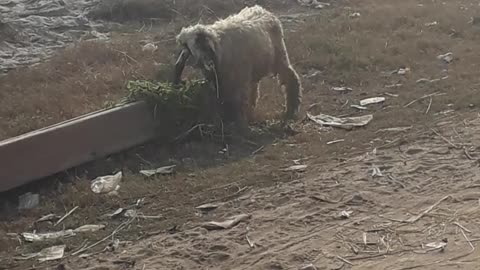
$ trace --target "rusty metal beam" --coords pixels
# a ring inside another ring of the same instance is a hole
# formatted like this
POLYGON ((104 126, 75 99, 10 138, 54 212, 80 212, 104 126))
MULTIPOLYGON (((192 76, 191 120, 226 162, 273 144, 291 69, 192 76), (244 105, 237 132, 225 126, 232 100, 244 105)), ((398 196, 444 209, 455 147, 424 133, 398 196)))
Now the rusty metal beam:
POLYGON ((0 141, 0 192, 8 190, 38 179, 60 172, 104 156, 121 151, 146 142, 154 138, 156 129, 158 125, 154 118, 152 108, 143 102, 137 102, 91 113, 44 128, 2 141, 0 141))

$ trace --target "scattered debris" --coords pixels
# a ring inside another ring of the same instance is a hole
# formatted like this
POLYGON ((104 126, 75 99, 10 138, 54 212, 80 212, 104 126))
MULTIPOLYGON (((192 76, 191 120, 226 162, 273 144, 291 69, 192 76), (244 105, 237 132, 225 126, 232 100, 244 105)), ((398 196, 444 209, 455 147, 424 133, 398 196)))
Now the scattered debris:
POLYGON ((356 18, 361 17, 361 14, 359 12, 356 12, 352 13, 348 16, 351 18, 356 18))
POLYGON ((216 209, 221 205, 219 204, 212 203, 209 203, 205 204, 195 207, 195 209, 205 211, 211 211, 216 209))
POLYGON ((125 217, 134 218, 136 218, 138 215, 137 210, 133 209, 129 209, 125 211, 124 214, 125 217))
POLYGON ((25 259, 37 258, 40 262, 56 260, 63 258, 66 245, 57 245, 59 246, 54 246, 42 249, 41 251, 37 253, 33 253, 24 255, 25 259))
POLYGON ((438 96, 446 95, 446 93, 440 93, 436 92, 431 94, 425 95, 423 96, 408 103, 409 104, 404 105, 404 109, 405 108, 419 101, 420 100, 431 97, 438 96))
POLYGON ((36 207, 39 203, 39 194, 36 194, 29 192, 19 196, 19 204, 18 208, 21 209, 31 209, 36 207))
POLYGON ((403 86, 403 84, 399 83, 394 84, 386 85, 385 88, 397 88, 403 86))
POLYGON ((247 214, 239 214, 241 215, 234 216, 227 220, 220 222, 214 222, 214 221, 206 223, 202 226, 208 230, 228 229, 229 229, 235 226, 241 222, 245 221, 251 218, 251 215, 247 214))
POLYGON ((306 165, 294 165, 287 168, 281 170, 284 171, 286 172, 289 171, 301 172, 304 172, 308 166, 306 165))
POLYGON ((385 101, 386 100, 385 97, 374 97, 370 98, 364 99, 360 101, 360 106, 365 106, 367 105, 381 103, 385 101))
POLYGON ((317 269, 314 265, 310 263, 310 264, 305 265, 301 267, 300 266, 300 270, 317 270, 317 269))
POLYGON ((443 250, 447 245, 447 242, 442 241, 440 242, 432 242, 425 245, 427 247, 435 250, 439 249, 443 250))
POLYGON ((78 209, 78 206, 75 207, 68 212, 56 222, 54 226, 57 226, 59 224, 69 216, 77 209, 78 209))
POLYGON ((96 179, 92 180, 91 186, 91 190, 95 193, 99 194, 100 193, 110 193, 116 191, 120 188, 119 184, 122 179, 122 173, 121 171, 113 175, 109 175, 97 177, 96 179))
POLYGON ((399 68, 396 73, 399 75, 404 75, 411 70, 409 69, 411 68, 399 68))
POLYGON ((122 214, 125 210, 124 208, 118 208, 118 209, 113 212, 115 213, 110 214, 106 214, 106 216, 113 218, 118 216, 122 214))
POLYGON ((350 217, 353 212, 354 211, 348 211, 344 210, 339 213, 339 218, 343 219, 347 219, 350 218, 350 217))
POLYGON ((142 51, 148 51, 153 53, 154 52, 158 49, 158 46, 153 43, 149 43, 145 44, 142 48, 142 51))
POLYGON ((254 156, 260 152, 264 150, 265 146, 261 145, 263 146, 261 146, 255 150, 253 151, 251 155, 254 156))
POLYGON ((353 89, 349 87, 332 87, 333 92, 334 91, 341 92, 348 92, 353 91, 353 89))
POLYGON ((141 213, 134 209, 129 209, 124 212, 124 216, 126 217, 136 219, 134 218, 152 219, 159 219, 164 217, 160 215, 154 216, 148 216, 141 213))
POLYGON ((101 230, 105 228, 105 225, 101 224, 99 225, 84 225, 77 228, 72 231, 75 233, 94 232, 101 230))
POLYGON ((171 166, 166 166, 151 170, 141 170, 140 173, 148 177, 150 177, 154 175, 169 175, 173 173, 174 173, 174 168, 177 166, 175 165, 169 165, 171 166))
POLYGON ((425 83, 434 83, 439 81, 444 80, 448 78, 448 76, 443 76, 445 77, 435 79, 431 79, 423 78, 417 80, 416 83, 422 84, 425 83))
POLYGON ((431 22, 425 23, 425 26, 430 27, 428 26, 433 26, 438 25, 438 22, 436 21, 431 22))
POLYGON ((310 198, 318 201, 325 202, 333 204, 339 203, 343 200, 344 196, 338 200, 333 200, 322 194, 318 195, 312 195, 308 197, 310 198))
POLYGON ((220 152, 217 153, 222 154, 228 154, 229 150, 229 149, 228 145, 225 145, 225 147, 218 151, 220 152))
POLYGON ((330 6, 330 3, 321 2, 317 0, 297 0, 300 5, 312 8, 319 9, 326 8, 324 7, 330 6))
POLYGON ((452 62, 454 58, 453 59, 453 54, 452 52, 448 52, 448 53, 440 55, 437 56, 437 59, 441 60, 448 64, 452 62))
POLYGON ((45 222, 48 221, 52 221, 60 218, 61 217, 55 214, 49 214, 47 215, 46 215, 35 221, 35 223, 45 222))
POLYGON ((391 76, 395 74, 400 75, 406 75, 410 70, 410 68, 406 67, 402 67, 391 71, 386 72, 382 72, 382 75, 387 77, 391 76))
POLYGON ((362 106, 358 105, 354 105, 356 104, 350 106, 353 108, 355 108, 361 110, 367 110, 367 107, 362 106))
POLYGON ((249 239, 248 235, 246 235, 246 239, 248 244, 249 244, 250 248, 254 248, 255 246, 255 244, 249 239))
POLYGON ((23 233, 21 234, 25 241, 30 242, 40 242, 42 241, 55 239, 67 237, 74 236, 75 234, 73 230, 69 229, 70 230, 64 230, 56 232, 40 233, 23 233))
POLYGON ((322 72, 318 70, 313 69, 309 71, 307 75, 306 73, 304 76, 306 78, 313 78, 318 76, 321 75, 322 72))
POLYGON ((381 129, 377 131, 376 132, 376 133, 383 132, 402 132, 407 131, 413 128, 413 126, 409 126, 405 127, 401 127, 387 128, 381 129))
POLYGON ((371 176, 374 177, 382 177, 384 176, 380 169, 378 167, 374 166, 372 168, 372 172, 371 176))
POLYGON ((387 92, 384 93, 384 94, 391 97, 399 97, 399 95, 398 94, 394 94, 387 92))
POLYGON ((307 117, 314 122, 323 126, 330 126, 347 129, 351 129, 355 127, 359 127, 367 125, 373 118, 373 115, 367 115, 356 117, 348 117, 340 118, 322 114, 314 116, 308 113, 307 112, 307 117))
POLYGON ((326 143, 328 145, 337 143, 346 141, 343 139, 340 139, 336 140, 330 141, 326 143))
POLYGON ((414 223, 420 219, 425 215, 427 214, 440 204, 442 202, 452 197, 450 196, 452 195, 447 195, 423 211, 419 214, 415 216, 413 216, 406 220, 402 220, 390 219, 391 220, 404 223, 414 223))

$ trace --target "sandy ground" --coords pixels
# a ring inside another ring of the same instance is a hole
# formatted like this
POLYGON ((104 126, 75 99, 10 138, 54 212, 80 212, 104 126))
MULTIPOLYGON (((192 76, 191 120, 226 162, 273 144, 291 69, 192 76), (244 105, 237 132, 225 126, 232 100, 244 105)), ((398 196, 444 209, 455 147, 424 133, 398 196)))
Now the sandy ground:
POLYGON ((231 229, 209 232, 201 221, 186 224, 173 233, 162 233, 128 246, 120 248, 114 253, 102 254, 86 260, 68 259, 65 265, 71 265, 73 269, 130 269, 125 266, 135 262, 135 269, 299 269, 310 264, 319 269, 478 269, 480 252, 475 248, 480 236, 479 216, 480 181, 478 177, 478 149, 475 145, 480 127, 480 120, 477 115, 462 119, 455 115, 449 119, 437 121, 435 128, 444 135, 437 135, 430 130, 420 133, 415 141, 410 143, 399 143, 397 147, 372 151, 337 163, 311 164, 308 159, 302 162, 309 165, 305 173, 293 173, 291 182, 279 184, 268 188, 246 191, 233 200, 211 202, 219 205, 218 209, 198 214, 209 220, 222 221, 239 214, 249 214, 250 218, 231 229), (436 244, 444 242, 447 246, 441 250, 426 246, 432 243, 436 244), (383 176, 372 176, 373 168, 378 168, 383 176), (342 210, 351 213, 348 218, 341 218, 342 210))
MULTIPOLYGON (((324 113, 337 116, 357 116, 373 113, 373 120, 365 127, 348 130, 320 126, 307 119, 296 123, 293 127, 300 133, 290 136, 274 133, 231 144, 229 155, 219 153, 221 146, 207 140, 174 147, 153 143, 95 162, 5 195, 13 199, 3 200, 0 228, 0 269, 378 269, 477 269, 480 262, 477 244, 480 239, 480 180, 478 176, 480 152, 478 148, 480 117, 478 113, 478 44, 480 37, 477 26, 468 21, 479 12, 478 3, 471 1, 440 2, 409 0, 404 1, 366 0, 344 3, 291 18, 285 17, 287 41, 294 64, 303 78, 305 89, 304 108, 313 114, 324 113), (72 237, 37 243, 26 243, 17 234, 24 232, 42 232, 73 229, 86 224, 104 224, 106 229, 93 233, 80 233, 72 237), (117 196, 99 196, 90 192, 90 180, 99 175, 110 173, 121 169, 126 173, 117 196), (59 244, 66 244, 64 259, 44 263, 24 258, 26 254, 59 244), (12 205, 17 195, 27 191, 41 194, 41 205, 29 211, 16 211, 12 205), (153 168, 171 164, 178 164, 177 174, 147 179, 138 175, 138 169, 153 168), (61 216, 78 205, 77 210, 56 227, 53 223, 34 223, 39 218, 51 212, 61 216), (208 230, 207 222, 228 220, 240 214, 247 217, 231 228, 208 230), (386 96, 386 101, 361 110, 349 107, 365 97, 386 96), (135 217, 105 217, 119 208, 134 207, 140 214, 135 217), (455 60, 447 64, 436 56, 452 51, 455 60), (354 90, 347 93, 333 92, 332 87, 350 86, 354 90), (195 208, 206 203, 213 203, 216 207, 206 212, 195 208), (306 165, 303 171, 283 171, 292 165, 306 165), (388 72, 401 67, 411 68, 404 74, 388 72), (423 78, 440 80, 417 82, 423 78)), ((278 87, 268 80, 262 84, 264 90, 258 111, 266 120, 275 117, 282 102, 278 87)), ((299 12, 296 3, 290 14, 299 12)))

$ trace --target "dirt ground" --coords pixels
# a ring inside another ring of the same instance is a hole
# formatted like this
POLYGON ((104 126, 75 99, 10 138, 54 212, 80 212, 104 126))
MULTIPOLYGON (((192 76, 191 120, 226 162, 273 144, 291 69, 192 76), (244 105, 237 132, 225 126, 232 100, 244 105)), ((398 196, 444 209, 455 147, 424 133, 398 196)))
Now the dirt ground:
MULTIPOLYGON (((373 114, 373 119, 367 126, 348 130, 321 126, 307 119, 299 120, 293 127, 299 132, 293 135, 271 132, 233 141, 227 154, 218 153, 222 146, 207 140, 171 146, 156 142, 84 166, 2 195, 2 221, 0 225, 0 269, 396 269, 477 269, 480 259, 477 243, 480 239, 480 181, 478 177, 480 150, 478 146, 480 123, 478 88, 480 26, 476 25, 480 8, 475 1, 365 0, 335 2, 321 10, 298 6, 296 2, 271 8, 280 14, 286 30, 287 45, 295 67, 302 76, 304 87, 303 113, 354 116, 373 114), (86 224, 104 224, 105 229, 92 233, 79 233, 75 236, 37 243, 27 243, 16 234, 24 232, 43 232, 73 229, 86 224), (94 195, 90 190, 90 180, 99 175, 113 173, 122 169, 125 175, 117 196, 94 195), (64 259, 45 262, 25 258, 26 254, 60 244, 66 244, 64 259), (36 209, 18 212, 14 206, 17 195, 27 191, 39 192, 41 203, 36 209), (137 170, 177 164, 175 175, 149 178, 140 177, 137 170), (233 227, 219 230, 206 230, 206 222, 227 220, 242 213, 247 217, 233 227), (49 222, 35 223, 40 217, 52 213, 61 216, 78 206, 58 227, 49 222), (385 102, 367 106, 366 111, 351 107, 362 99, 377 96, 386 97, 385 102), (139 214, 135 217, 107 217, 119 208, 135 208, 139 214), (453 61, 448 63, 436 57, 452 51, 453 61), (283 171, 292 165, 307 165, 302 171, 283 171), (352 87, 352 91, 340 93, 331 89, 339 86, 352 87), (195 207, 212 202, 216 207, 207 211, 195 207), (405 75, 395 71, 401 68, 406 69, 405 75)), ((280 89, 269 79, 263 83, 258 113, 259 123, 276 118, 282 107, 280 89)))

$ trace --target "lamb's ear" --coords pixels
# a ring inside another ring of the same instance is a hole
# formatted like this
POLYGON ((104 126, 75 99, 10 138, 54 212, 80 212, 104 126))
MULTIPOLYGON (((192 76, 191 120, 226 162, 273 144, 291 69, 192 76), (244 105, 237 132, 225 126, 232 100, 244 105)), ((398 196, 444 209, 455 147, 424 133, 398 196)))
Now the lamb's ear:
POLYGON ((196 39, 195 41, 198 46, 199 46, 200 50, 207 52, 211 57, 215 57, 216 52, 214 42, 213 40, 208 34, 204 33, 199 33, 196 35, 196 39))
POLYGON ((175 66, 173 77, 173 82, 174 84, 178 84, 180 82, 183 71, 187 60, 190 56, 191 53, 187 47, 184 47, 180 53, 176 61, 175 66))

